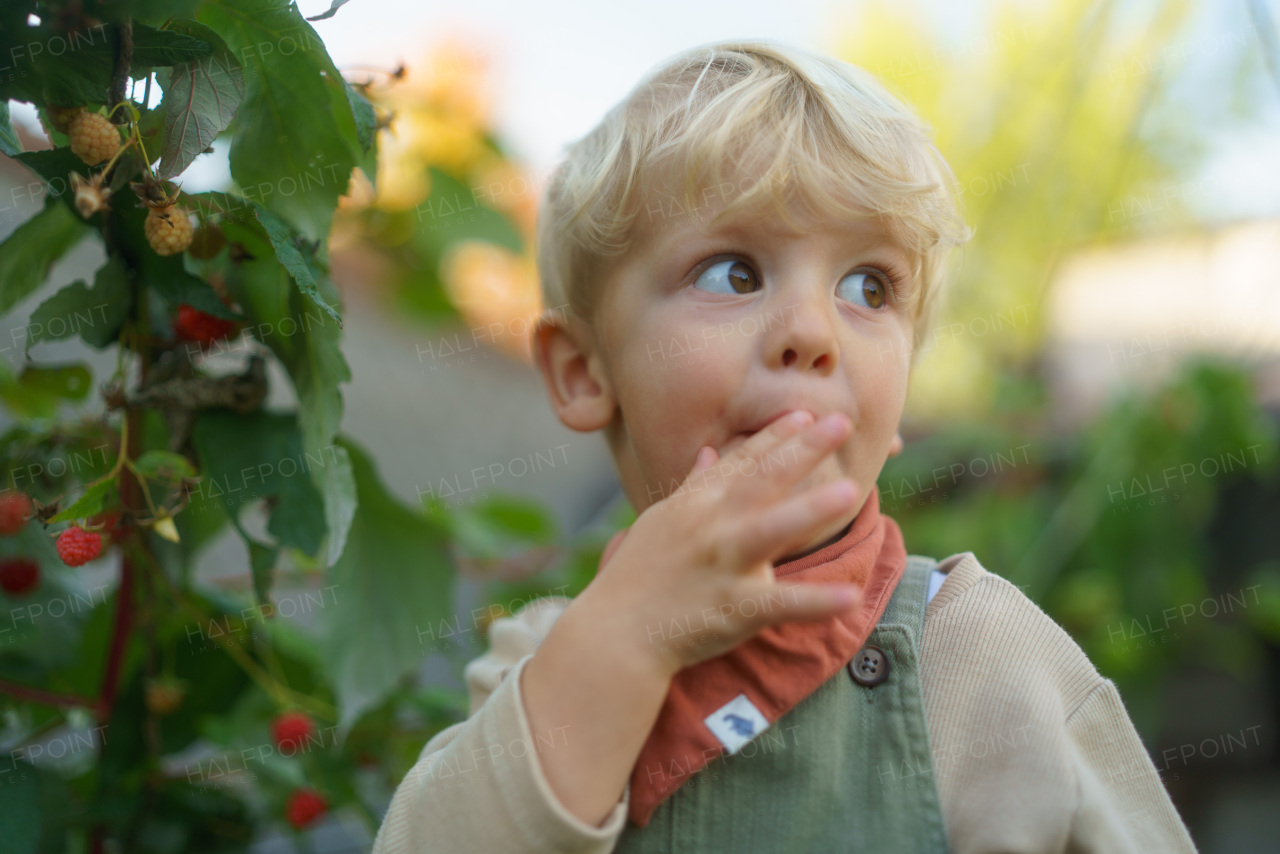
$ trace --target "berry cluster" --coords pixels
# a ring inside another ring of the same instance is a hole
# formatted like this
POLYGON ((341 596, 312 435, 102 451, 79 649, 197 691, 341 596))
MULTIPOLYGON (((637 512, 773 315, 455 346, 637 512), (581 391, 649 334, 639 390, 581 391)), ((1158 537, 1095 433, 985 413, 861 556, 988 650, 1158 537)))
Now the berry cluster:
POLYGON ((174 327, 175 336, 180 340, 195 341, 203 347, 230 336, 236 331, 237 322, 220 318, 197 309, 187 304, 180 304, 174 327))
POLYGON ((154 207, 150 209, 144 222, 144 233, 151 247, 158 255, 169 256, 181 253, 189 247, 192 241, 194 229, 185 210, 179 206, 171 204, 154 207))
MULTIPOLYGON (((272 721, 271 730, 273 741, 283 756, 291 756, 299 751, 316 730, 313 720, 305 713, 298 711, 288 711, 279 715, 272 721)), ((301 830, 310 825, 328 810, 327 801, 317 790, 309 788, 299 788, 290 793, 285 806, 285 817, 296 830, 301 830)))
MULTIPOLYGON (((29 556, 19 555, 0 559, 0 588, 13 597, 31 592, 39 586, 40 570, 38 562, 29 556)), ((33 503, 25 493, 14 490, 7 490, 0 494, 0 535, 11 536, 21 531, 33 514, 33 503)))
POLYGON ((291 793, 286 803, 285 810, 287 820, 297 830, 301 830, 312 823, 326 812, 328 808, 325 798, 316 790, 308 788, 300 788, 291 793))
POLYGON ((39 583, 40 571, 39 564, 30 557, 20 556, 0 559, 0 587, 7 593, 15 596, 24 594, 36 588, 39 583))
POLYGON ((66 126, 72 152, 88 165, 96 165, 114 156, 121 148, 121 138, 118 128, 101 114, 80 109, 70 120, 66 126))
POLYGON ((302 749, 308 738, 314 734, 315 728, 311 718, 304 713, 296 711, 289 711, 278 716, 272 723, 272 734, 277 748, 284 756, 292 755, 302 749))
POLYGON ((56 543, 56 548, 59 555, 66 564, 73 567, 82 565, 96 558, 101 554, 103 546, 103 537, 101 532, 85 530, 79 526, 73 525, 62 532, 58 537, 56 543))

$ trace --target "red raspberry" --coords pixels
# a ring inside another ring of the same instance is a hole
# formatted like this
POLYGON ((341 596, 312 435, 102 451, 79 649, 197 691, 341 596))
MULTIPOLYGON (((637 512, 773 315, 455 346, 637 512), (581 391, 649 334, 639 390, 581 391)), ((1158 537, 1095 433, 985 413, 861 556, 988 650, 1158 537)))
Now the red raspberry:
POLYGON ((38 586, 40 575, 39 564, 33 559, 26 557, 16 557, 0 560, 0 587, 12 595, 20 595, 29 592, 38 586))
POLYGON ((32 515, 33 509, 31 500, 25 493, 16 491, 6 491, 0 494, 0 535, 8 535, 16 533, 25 526, 27 518, 32 515))
POLYGON ((215 341, 228 337, 235 329, 236 325, 234 321, 222 319, 194 308, 187 304, 180 304, 175 329, 179 338, 197 342, 203 346, 207 346, 215 341))
POLYGON ((301 788, 291 793, 286 804, 286 817, 290 824, 297 830, 301 830, 326 812, 328 808, 326 800, 315 789, 301 788))
POLYGON ((104 116, 95 112, 84 111, 77 114, 71 119, 67 131, 72 152, 88 165, 96 165, 114 156, 120 148, 121 142, 119 130, 104 116))
POLYGON ((194 233, 188 214, 182 207, 175 205, 150 208, 144 223, 144 233, 150 245, 158 255, 169 256, 183 252, 190 246, 194 233))
POLYGON ((291 755, 299 750, 315 730, 314 725, 310 717, 304 713, 296 711, 290 711, 279 715, 272 724, 272 734, 277 747, 284 755, 291 755))
POLYGON ((78 526, 72 526, 63 531, 58 537, 56 543, 56 548, 59 555, 68 566, 79 566, 92 560, 99 556, 102 550, 102 537, 100 532, 88 532, 78 526))

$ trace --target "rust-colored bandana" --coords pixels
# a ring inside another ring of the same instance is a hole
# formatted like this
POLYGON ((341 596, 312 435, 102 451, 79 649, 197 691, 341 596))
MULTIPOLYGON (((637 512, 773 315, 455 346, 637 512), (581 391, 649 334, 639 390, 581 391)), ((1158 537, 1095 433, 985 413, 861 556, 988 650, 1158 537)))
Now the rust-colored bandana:
MULTIPOLYGON (((677 672, 654 726, 642 748, 631 776, 629 819, 643 827, 658 806, 714 757, 735 752, 817 689, 844 666, 864 644, 880 618, 906 567, 906 552, 900 528, 893 519, 879 512, 878 490, 873 490, 856 518, 841 539, 813 553, 775 566, 775 578, 818 583, 849 582, 863 585, 863 602, 856 610, 821 621, 786 622, 768 628, 728 652, 677 672)), ((616 535, 602 557, 602 565, 622 540, 616 535)))

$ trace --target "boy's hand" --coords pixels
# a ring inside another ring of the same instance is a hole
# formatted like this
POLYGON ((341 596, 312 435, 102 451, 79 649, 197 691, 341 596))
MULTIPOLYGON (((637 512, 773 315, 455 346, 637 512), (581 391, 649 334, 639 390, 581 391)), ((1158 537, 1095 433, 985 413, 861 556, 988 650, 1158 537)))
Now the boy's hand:
POLYGON ((669 674, 730 650, 769 626, 789 620, 819 620, 851 609, 862 600, 859 586, 780 581, 774 578, 772 561, 799 548, 856 506, 859 489, 847 478, 790 495, 792 488, 848 437, 850 426, 847 416, 834 413, 815 425, 811 413, 796 411, 775 420, 720 459, 713 448, 702 447, 690 475, 676 492, 646 509, 625 534, 621 532, 608 543, 600 571, 579 599, 590 601, 608 623, 610 633, 626 632, 642 655, 648 656, 669 674))

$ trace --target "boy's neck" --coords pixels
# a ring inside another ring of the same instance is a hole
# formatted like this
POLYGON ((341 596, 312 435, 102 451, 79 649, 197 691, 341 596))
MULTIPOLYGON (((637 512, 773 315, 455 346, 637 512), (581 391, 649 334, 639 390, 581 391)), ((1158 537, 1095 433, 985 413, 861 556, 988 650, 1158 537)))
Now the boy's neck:
POLYGON ((817 552, 837 542, 849 533, 857 517, 855 516, 846 526, 826 541, 804 551, 784 557, 775 564, 787 563, 807 556, 817 552))

